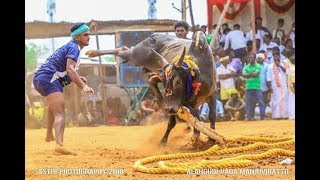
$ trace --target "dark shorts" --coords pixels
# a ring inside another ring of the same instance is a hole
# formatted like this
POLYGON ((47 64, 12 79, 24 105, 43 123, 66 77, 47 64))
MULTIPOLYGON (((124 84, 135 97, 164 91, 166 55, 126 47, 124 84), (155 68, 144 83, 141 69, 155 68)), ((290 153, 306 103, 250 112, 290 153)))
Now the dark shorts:
POLYGON ((34 88, 43 96, 47 96, 52 93, 57 92, 61 92, 61 93, 63 92, 63 88, 59 81, 57 81, 57 80, 52 83, 35 79, 33 81, 34 88))
POLYGON ((242 47, 244 48, 241 48, 234 50, 234 53, 236 58, 240 58, 247 54, 247 52, 246 47, 242 47))

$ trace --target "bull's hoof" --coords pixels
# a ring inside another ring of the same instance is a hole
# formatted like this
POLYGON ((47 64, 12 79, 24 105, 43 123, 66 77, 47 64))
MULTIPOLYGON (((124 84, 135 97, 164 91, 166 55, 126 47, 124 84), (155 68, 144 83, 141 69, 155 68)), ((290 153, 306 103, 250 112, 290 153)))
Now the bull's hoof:
POLYGON ((166 139, 162 139, 159 144, 161 148, 162 147, 165 147, 167 143, 167 140, 166 139))
POLYGON ((212 146, 217 144, 217 141, 213 139, 208 138, 207 143, 209 146, 212 146))

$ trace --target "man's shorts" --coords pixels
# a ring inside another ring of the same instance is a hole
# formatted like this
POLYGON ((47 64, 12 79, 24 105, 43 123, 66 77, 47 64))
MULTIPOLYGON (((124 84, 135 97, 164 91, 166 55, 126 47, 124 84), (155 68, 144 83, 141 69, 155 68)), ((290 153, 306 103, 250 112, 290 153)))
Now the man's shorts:
POLYGON ((43 96, 47 96, 52 93, 57 92, 63 92, 63 88, 62 86, 58 80, 52 82, 52 83, 40 80, 38 80, 34 79, 33 82, 34 88, 43 96))
POLYGON ((238 91, 234 88, 230 88, 226 89, 227 88, 221 88, 220 92, 220 96, 221 100, 226 100, 230 99, 231 96, 231 92, 238 91))

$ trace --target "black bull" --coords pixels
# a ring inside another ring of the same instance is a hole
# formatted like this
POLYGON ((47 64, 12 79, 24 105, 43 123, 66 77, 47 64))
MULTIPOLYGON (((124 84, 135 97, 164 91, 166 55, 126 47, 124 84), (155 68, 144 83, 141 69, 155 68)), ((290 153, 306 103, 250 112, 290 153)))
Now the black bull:
MULTIPOLYGON (((191 40, 178 38, 174 36, 157 34, 152 35, 130 49, 125 47, 119 48, 115 50, 106 50, 88 51, 86 54, 91 57, 107 54, 114 54, 122 58, 124 61, 139 67, 143 67, 145 73, 149 78, 150 87, 154 93, 156 98, 156 110, 159 110, 160 107, 164 107, 165 112, 170 115, 170 117, 166 131, 160 143, 165 145, 170 132, 176 124, 176 113, 181 106, 185 106, 190 109, 191 114, 199 119, 199 112, 198 108, 202 103, 207 102, 210 108, 209 119, 211 128, 215 130, 216 108, 216 100, 214 95, 216 88, 216 71, 213 59, 212 51, 208 45, 204 34, 200 30, 199 32, 194 33, 191 40), (192 80, 192 84, 196 83, 201 84, 198 92, 193 88, 189 89, 192 93, 187 94, 186 84, 188 83, 188 77, 193 71, 192 80), (197 67, 186 67, 181 65, 185 55, 190 56, 193 61, 197 64, 197 67), (162 82, 165 88, 165 94, 164 99, 157 85, 158 82, 162 82), (171 61, 177 56, 179 60, 174 63, 171 61)), ((199 137, 199 131, 195 130, 194 135, 199 137)))

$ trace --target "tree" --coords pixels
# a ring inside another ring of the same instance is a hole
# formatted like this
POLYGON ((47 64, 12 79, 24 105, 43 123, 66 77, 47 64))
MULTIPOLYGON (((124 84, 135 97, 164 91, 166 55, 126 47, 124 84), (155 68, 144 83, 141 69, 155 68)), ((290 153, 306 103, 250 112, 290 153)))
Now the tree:
POLYGON ((41 55, 45 54, 50 50, 47 47, 43 46, 37 46, 36 44, 32 43, 28 44, 30 45, 25 44, 25 66, 28 70, 32 70, 36 68, 37 64, 37 60, 41 55))

